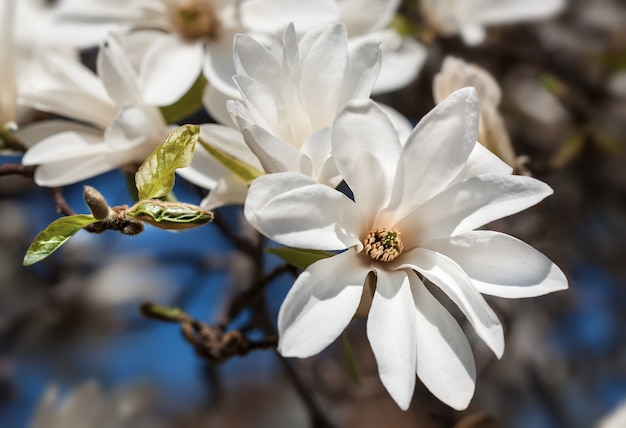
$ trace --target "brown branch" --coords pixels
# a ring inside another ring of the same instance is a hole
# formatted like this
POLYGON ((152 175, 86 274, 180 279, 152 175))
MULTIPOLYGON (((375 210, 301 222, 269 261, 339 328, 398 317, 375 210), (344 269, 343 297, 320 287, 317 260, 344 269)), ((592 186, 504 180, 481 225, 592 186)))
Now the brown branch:
POLYGON ((36 167, 31 165, 25 165, 14 163, 3 163, 0 167, 0 176, 9 175, 21 175, 30 178, 34 177, 34 172, 36 167))

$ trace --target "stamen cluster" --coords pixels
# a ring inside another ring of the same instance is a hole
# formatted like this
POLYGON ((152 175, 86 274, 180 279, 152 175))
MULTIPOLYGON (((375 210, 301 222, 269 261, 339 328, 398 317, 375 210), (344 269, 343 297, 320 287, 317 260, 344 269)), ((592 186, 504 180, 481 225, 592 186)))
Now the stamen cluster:
POLYGON ((403 244, 400 238, 400 232, 394 229, 388 230, 385 228, 375 228, 371 230, 363 241, 365 253, 369 255, 374 260, 385 262, 391 261, 398 257, 403 252, 403 244))

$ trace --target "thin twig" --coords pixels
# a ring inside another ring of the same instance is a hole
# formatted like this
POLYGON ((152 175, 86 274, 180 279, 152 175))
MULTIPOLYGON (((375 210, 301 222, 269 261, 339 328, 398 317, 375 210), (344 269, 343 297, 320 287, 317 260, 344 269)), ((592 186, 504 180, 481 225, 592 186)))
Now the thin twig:
POLYGON ((34 177, 34 172, 36 167, 31 165, 24 165, 16 163, 3 163, 0 167, 0 176, 9 175, 21 175, 30 178, 34 177))

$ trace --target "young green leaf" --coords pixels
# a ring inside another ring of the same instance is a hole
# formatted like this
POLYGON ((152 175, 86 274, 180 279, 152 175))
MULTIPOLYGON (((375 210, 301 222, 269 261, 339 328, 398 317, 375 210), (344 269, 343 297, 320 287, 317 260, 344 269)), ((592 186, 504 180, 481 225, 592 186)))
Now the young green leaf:
POLYGON ((288 263, 300 269, 305 269, 316 261, 335 255, 333 253, 325 251, 284 247, 272 247, 265 250, 269 253, 276 255, 288 263))
POLYGON ((199 141, 203 148, 207 150, 213 157, 236 176, 248 183, 261 176, 264 175, 264 172, 228 154, 207 142, 201 139, 199 141))
POLYGON ((72 236, 85 226, 98 222, 92 215, 84 214, 68 216, 59 218, 52 223, 37 235, 27 251, 23 261, 23 266, 29 266, 47 257, 61 246, 72 236))
POLYGON ((157 147, 155 151, 151 153, 140 167, 135 175, 135 179, 139 197, 139 200, 157 198, 162 197, 171 191, 174 185, 176 169, 186 167, 190 164, 199 134, 199 126, 195 125, 184 125, 177 128, 169 134, 165 141, 157 147))
POLYGON ((168 230, 174 230, 187 229, 203 225, 212 220, 212 213, 197 206, 185 203, 175 202, 168 202, 157 200, 144 200, 139 202, 129 209, 125 214, 136 219, 150 224, 158 228, 168 230))

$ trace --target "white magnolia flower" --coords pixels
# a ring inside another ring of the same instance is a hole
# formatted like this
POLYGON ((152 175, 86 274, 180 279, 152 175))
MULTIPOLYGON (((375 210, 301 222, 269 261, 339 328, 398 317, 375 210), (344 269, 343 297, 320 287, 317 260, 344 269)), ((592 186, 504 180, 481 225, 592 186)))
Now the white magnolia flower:
POLYGON ((504 121, 498 109, 501 99, 501 90, 497 82, 489 72, 473 64, 468 63, 458 58, 448 56, 444 59, 441 70, 433 79, 433 95, 436 103, 440 103, 453 92, 464 87, 475 87, 480 100, 480 120, 478 141, 511 166, 516 166, 516 157, 507 132, 504 121))
MULTIPOLYGON (((330 153, 330 127, 338 113, 350 100, 369 97, 381 65, 380 42, 367 40, 349 49, 345 25, 339 23, 323 29, 308 32, 298 41, 293 24, 284 32, 283 51, 276 55, 251 36, 244 34, 237 35, 235 41, 234 62, 238 73, 234 78, 244 101, 229 100, 227 106, 249 149, 242 148, 241 137, 233 137, 230 148, 225 144, 220 144, 227 152, 267 173, 290 171, 305 174, 324 184, 334 187, 341 181, 330 153)), ((247 190, 247 184, 228 173, 215 183, 214 177, 208 177, 208 183, 202 180, 205 159, 210 155, 197 149, 190 169, 180 173, 197 184, 214 189, 202 205, 209 209, 228 203, 243 203, 247 190), (194 171, 193 177, 188 173, 194 171)), ((410 132, 408 121, 387 107, 388 112, 401 132, 410 132)))
POLYGON ((448 296, 466 316, 480 338, 500 357, 504 347, 502 324, 480 293, 510 298, 537 296, 568 287, 566 279, 557 266, 530 246, 504 233, 475 229, 491 221, 526 209, 552 193, 552 188, 534 178, 511 175, 511 168, 476 142, 479 106, 475 91, 468 87, 452 94, 420 121, 404 145, 387 117, 370 99, 351 102, 336 120, 332 130, 332 149, 338 169, 354 194, 354 201, 341 193, 306 176, 293 173, 270 174, 259 178, 251 184, 245 207, 246 218, 259 231, 281 244, 301 248, 345 251, 312 264, 296 280, 281 307, 278 318, 279 350, 284 356, 309 357, 323 350, 341 334, 356 313, 369 309, 367 335, 376 359, 382 382, 401 409, 409 407, 417 375, 436 397, 456 409, 466 408, 474 392, 475 370, 471 347, 459 324, 433 296, 424 282, 430 282, 448 296), (375 281, 365 281, 373 273, 375 281))
POLYGON ((420 4, 425 19, 439 33, 446 36, 460 33, 466 44, 473 45, 482 43, 485 37, 485 26, 543 19, 553 16, 564 8, 567 0, 422 0, 420 4))
POLYGON ((50 80, 43 80, 31 91, 21 94, 22 101, 27 105, 86 123, 82 124, 59 120, 41 122, 23 130, 20 136, 22 140, 32 146, 23 157, 23 165, 39 165, 35 174, 35 181, 42 186, 61 186, 79 181, 119 167, 139 164, 167 137, 168 129, 158 107, 144 104, 139 79, 113 34, 101 48, 97 64, 98 76, 82 65, 66 57, 50 52, 41 58, 50 75, 50 80))
POLYGON ((309 27, 336 20, 337 10, 334 0, 318 0, 314 2, 303 2, 299 0, 72 0, 66 0, 59 15, 62 20, 86 25, 111 23, 132 30, 140 30, 134 43, 142 55, 140 75, 145 87, 144 97, 147 104, 168 105, 176 101, 189 90, 203 69, 208 80, 219 88, 225 81, 230 88, 233 68, 232 63, 232 40, 235 32, 249 32, 262 36, 282 31, 290 21, 298 22, 300 27, 309 27))

